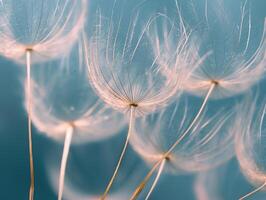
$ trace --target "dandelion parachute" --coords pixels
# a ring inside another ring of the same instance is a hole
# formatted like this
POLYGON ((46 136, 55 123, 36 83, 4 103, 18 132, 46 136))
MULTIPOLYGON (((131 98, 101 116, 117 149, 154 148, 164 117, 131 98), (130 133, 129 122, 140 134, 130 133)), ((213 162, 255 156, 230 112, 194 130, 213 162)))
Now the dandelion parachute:
MULTIPOLYGON (((58 140, 65 138, 61 165, 59 187, 58 200, 62 198, 64 178, 68 154, 72 138, 75 143, 91 142, 107 138, 119 132, 124 124, 123 116, 105 105, 93 92, 87 83, 86 70, 82 55, 76 56, 77 52, 83 54, 77 50, 78 47, 73 50, 74 52, 61 60, 47 64, 36 66, 34 76, 35 80, 32 83, 32 119, 33 123, 40 132, 44 133, 53 138, 58 140)), ((29 100, 29 98, 26 94, 26 105, 29 100)), ((27 93, 27 88, 25 90, 27 93)))
MULTIPOLYGON (((101 29, 106 26, 100 18, 95 35, 89 42, 84 41, 88 51, 88 58, 87 62, 89 73, 89 79, 92 86, 101 99, 102 99, 113 108, 129 115, 129 128, 127 138, 119 160, 113 176, 103 196, 103 199, 108 192, 116 175, 129 141, 130 135, 134 128, 134 122, 136 117, 145 115, 156 111, 163 107, 167 106, 173 99, 179 95, 182 89, 180 85, 183 79, 189 76, 188 69, 193 70, 194 66, 176 63, 175 68, 181 75, 172 79, 167 79, 158 72, 162 69, 161 64, 156 62, 157 56, 154 54, 147 55, 145 60, 143 60, 143 53, 152 50, 152 41, 147 37, 152 28, 161 18, 164 23, 166 17, 163 15, 156 15, 148 19, 146 23, 138 26, 140 19, 133 17, 127 25, 128 29, 124 35, 120 28, 120 23, 117 32, 113 32, 113 21, 109 22, 109 27, 106 31, 101 29), (117 36, 121 36, 123 42, 118 42, 117 36), (137 29, 140 32, 137 34, 137 29)), ((176 60, 183 56, 176 51, 175 56, 176 60)))
MULTIPOLYGON (((142 119, 138 120, 136 131, 132 136, 131 145, 152 168, 150 172, 145 178, 142 186, 144 186, 156 169, 159 171, 159 166, 163 166, 163 172, 180 174, 185 173, 192 173, 204 171, 214 168, 226 162, 234 156, 234 142, 233 144, 234 132, 232 129, 235 119, 235 109, 233 109, 229 112, 225 112, 225 109, 218 110, 215 115, 209 110, 207 111, 200 117, 186 137, 181 140, 180 139, 191 121, 193 117, 193 112, 189 107, 187 101, 182 101, 177 104, 170 106, 161 113, 155 114, 142 119)), ((134 200, 137 196, 132 197, 134 200)))
POLYGON ((87 0, 64 1, 62 0, 55 1, 51 0, 47 1, 42 0, 38 1, 32 0, 0 0, 0 41, 1 45, 0 50, 1 55, 20 63, 26 63, 27 88, 29 99, 27 108, 28 114, 28 123, 30 170, 31 181, 29 199, 33 199, 34 191, 34 169, 32 144, 31 121, 30 79, 32 62, 40 62, 58 57, 70 50, 70 49, 77 39, 80 31, 82 29, 85 22, 87 6, 87 0))

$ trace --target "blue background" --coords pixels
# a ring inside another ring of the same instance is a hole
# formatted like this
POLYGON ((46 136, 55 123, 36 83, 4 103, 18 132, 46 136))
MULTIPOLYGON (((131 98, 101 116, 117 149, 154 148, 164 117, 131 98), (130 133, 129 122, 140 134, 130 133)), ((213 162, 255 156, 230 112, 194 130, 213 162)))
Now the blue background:
MULTIPOLYGON (((27 132, 27 117, 24 107, 24 101, 23 80, 25 76, 25 67, 0 57, 0 89, 1 93, 0 98, 0 200, 23 200, 28 198, 29 174, 27 132)), ((67 169, 68 179, 74 180, 75 187, 66 188, 66 190, 73 190, 81 194, 98 194, 102 192, 111 174, 116 162, 120 148, 125 138, 126 127, 122 133, 110 139, 100 142, 71 147, 69 165, 67 169)), ((35 199, 40 200, 52 200, 57 198, 56 192, 52 178, 58 178, 53 175, 53 170, 58 170, 62 145, 39 133, 34 128, 33 135, 33 141, 36 181, 35 199)), ((162 175, 161 180, 150 199, 172 199, 191 200, 196 199, 193 192, 193 182, 196 176, 190 175, 181 175, 177 176, 169 175, 162 175)), ((222 199, 226 200, 235 199, 251 190, 252 186, 247 183, 238 168, 237 163, 234 159, 228 165, 219 170, 222 174, 219 185, 219 193, 222 199)), ((125 166, 122 166, 121 174, 112 191, 119 191, 120 186, 130 187, 132 177, 141 180, 141 175, 134 175, 134 170, 140 169, 142 175, 149 168, 136 156, 132 150, 129 150, 126 159, 125 166)), ((192 26, 204 19, 204 10, 205 0, 184 1, 184 0, 179 2, 184 18, 192 26), (198 10, 199 16, 197 19, 190 12, 190 7, 192 3, 198 10)), ((152 0, 144 2, 141 11, 143 16, 148 16, 159 11, 165 11, 171 15, 175 13, 175 5, 173 0, 152 0)), ((248 4, 251 8, 253 18, 254 30, 261 31, 261 26, 266 13, 266 0, 250 0, 248 4)), ((100 7, 104 15, 109 16, 114 3, 115 2, 107 0, 103 1, 90 0, 88 26, 96 12, 96 8, 100 7)), ((225 0, 227 10, 224 14, 214 0, 211 4, 216 11, 225 15, 229 13, 239 18, 239 13, 235 11, 240 9, 240 0, 225 0)), ((124 15, 129 15, 138 2, 133 0, 127 1, 117 2, 117 14, 123 9, 124 15)), ((266 82, 262 80, 259 84, 262 96, 266 90, 264 86, 266 82)), ((190 96, 198 104, 194 104, 195 108, 201 102, 201 98, 190 96)), ((235 101, 231 99, 224 102, 229 104, 235 101)), ((252 199, 258 199, 261 193, 252 199)))

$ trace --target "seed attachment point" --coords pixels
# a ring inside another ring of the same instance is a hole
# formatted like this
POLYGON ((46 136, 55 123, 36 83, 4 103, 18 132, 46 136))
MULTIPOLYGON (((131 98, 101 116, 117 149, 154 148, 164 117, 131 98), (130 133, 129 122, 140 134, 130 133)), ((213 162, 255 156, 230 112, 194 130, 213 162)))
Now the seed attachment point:
POLYGON ((215 86, 219 85, 219 81, 217 80, 211 80, 211 84, 214 84, 215 86))
POLYGON ((134 107, 138 107, 138 104, 134 103, 130 103, 130 108, 131 106, 134 107))
POLYGON ((25 50, 27 52, 33 52, 33 47, 26 47, 25 50))
POLYGON ((167 155, 165 156, 164 157, 165 161, 169 161, 167 162, 171 161, 171 155, 167 155))

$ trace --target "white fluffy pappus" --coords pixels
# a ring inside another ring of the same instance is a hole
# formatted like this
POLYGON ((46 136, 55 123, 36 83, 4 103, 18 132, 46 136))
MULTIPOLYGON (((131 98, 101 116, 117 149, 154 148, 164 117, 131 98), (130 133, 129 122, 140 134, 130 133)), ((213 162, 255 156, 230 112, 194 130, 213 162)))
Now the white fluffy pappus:
MULTIPOLYGON (((219 99, 237 95, 246 91, 257 82, 262 79, 265 73, 266 55, 265 50, 266 46, 265 35, 266 27, 265 23, 258 23, 261 30, 259 33, 253 29, 253 23, 257 23, 252 18, 251 14, 248 10, 246 3, 240 8, 240 14, 239 21, 234 20, 229 18, 226 13, 213 12, 218 16, 212 16, 212 18, 208 20, 208 13, 206 10, 206 28, 202 30, 194 30, 183 36, 185 42, 187 37, 194 37, 197 43, 195 54, 189 57, 189 62, 195 62, 199 65, 192 73, 184 84, 183 86, 184 90, 189 92, 194 95, 203 96, 213 87, 210 98, 219 99)), ((162 53, 163 56, 160 62, 164 62, 164 57, 168 58, 172 56, 171 52, 175 52, 175 51, 184 48, 175 45, 176 38, 182 37, 172 33, 164 45, 166 47, 162 53)), ((166 77, 179 76, 172 64, 165 64, 166 77)), ((217 11, 216 1, 212 7, 217 11)), ((205 6, 207 10, 212 9, 207 6, 205 6)), ((205 4, 209 4, 207 0, 205 4)))
POLYGON ((241 197, 240 199, 245 199, 253 195, 261 190, 265 190, 266 182, 266 165, 265 156, 266 144, 264 138, 266 133, 265 128, 265 111, 266 113, 265 99, 261 102, 258 101, 258 97, 250 94, 243 103, 239 105, 239 109, 238 122, 236 125, 235 149, 237 158, 242 172, 245 176, 252 184, 256 186, 254 190, 241 197))
POLYGON ((1 14, 0 19, 0 41, 1 45, 0 50, 0 54, 6 57, 21 63, 25 63, 26 52, 33 54, 31 62, 39 62, 56 58, 62 56, 62 54, 66 54, 77 40, 80 32, 84 25, 86 18, 88 4, 86 0, 75 0, 71 1, 69 0, 65 1, 61 0, 42 0, 38 1, 32 0, 0 0, 0 10, 1 14))
POLYGON ((219 109, 216 113, 205 111, 198 119, 188 133, 184 135, 193 120, 193 112, 188 105, 187 102, 180 102, 176 105, 173 105, 163 111, 163 112, 145 117, 136 121, 136 130, 132 136, 130 142, 133 148, 152 168, 131 198, 135 199, 148 181, 155 172, 157 170, 158 179, 154 181, 155 186, 162 172, 178 174, 187 173, 196 173, 214 168, 226 162, 234 156, 234 131, 232 130, 235 119, 235 109, 225 110, 227 109, 219 109))
MULTIPOLYGON (((161 66, 156 62, 157 58, 152 52, 151 45, 152 41, 147 37, 151 27, 159 18, 163 18, 166 16, 157 15, 150 18, 142 25, 138 15, 130 20, 128 24, 124 25, 120 20, 117 26, 107 19, 107 25, 100 14, 94 35, 88 42, 84 35, 84 45, 86 50, 87 56, 88 77, 91 84, 98 96, 109 105, 115 109, 129 116, 129 129, 126 141, 113 176, 102 199, 104 199, 109 190, 116 175, 127 147, 131 133, 134 128, 134 122, 136 117, 143 116, 156 111, 166 106, 180 94, 182 90, 180 86, 183 78, 175 77, 169 80, 159 73, 161 66), (127 27, 125 32, 125 27, 127 27)), ((184 73, 184 66, 178 66, 180 73, 184 73)))
MULTIPOLYGON (((79 49, 73 49, 74 55, 70 54, 61 60, 45 64, 45 66, 41 65, 34 68, 33 75, 31 82, 31 102, 30 100, 31 110, 30 112, 32 121, 36 128, 42 133, 44 133, 54 139, 60 139, 64 138, 64 148, 62 158, 60 174, 60 182, 58 199, 62 199, 64 177, 68 154, 72 140, 76 143, 93 142, 99 140, 105 139, 120 132, 125 123, 124 116, 109 107, 95 95, 89 85, 87 78, 87 69, 84 64, 82 55, 79 49)), ((28 105, 29 101, 28 88, 26 83, 25 85, 25 97, 26 95, 25 105, 28 105)))

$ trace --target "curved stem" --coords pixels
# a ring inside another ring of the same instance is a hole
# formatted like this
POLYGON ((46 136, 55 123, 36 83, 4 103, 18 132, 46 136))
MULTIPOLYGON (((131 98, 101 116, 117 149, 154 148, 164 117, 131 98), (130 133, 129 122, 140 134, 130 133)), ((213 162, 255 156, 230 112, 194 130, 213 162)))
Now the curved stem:
POLYGON ((243 196, 244 197, 239 198, 239 200, 243 200, 257 192, 264 188, 266 186, 266 182, 263 183, 263 184, 254 190, 243 196))
POLYGON ((61 162, 60 172, 59 181, 59 187, 58 196, 58 200, 61 200, 62 198, 64 185, 64 181, 65 175, 66 167, 69 151, 72 138, 73 132, 73 127, 71 126, 66 130, 66 134, 64 144, 63 152, 61 162))
POLYGON ((157 161, 149 172, 144 179, 139 185, 131 197, 130 200, 134 200, 138 197, 141 192, 145 187, 150 178, 156 169, 160 164, 161 162, 167 158, 174 149, 184 138, 191 130, 201 115, 203 111, 206 106, 208 100, 212 93, 214 89, 217 84, 218 83, 214 82, 212 83, 211 83, 210 87, 199 110, 198 112, 192 121, 189 126, 181 135, 169 149, 162 157, 161 159, 157 161))
POLYGON ((127 137, 124 145, 120 156, 117 164, 113 174, 108 184, 104 193, 100 199, 102 200, 106 199, 107 196, 109 191, 110 190, 113 183, 116 177, 122 161, 124 157, 129 141, 130 136, 134 126, 135 116, 135 110, 134 106, 131 106, 130 109, 130 114, 129 125, 127 137))
POLYGON ((29 151, 30 169, 30 183, 29 196, 29 200, 33 200, 34 198, 34 167, 33 156, 32 137, 31 117, 31 77, 31 51, 27 50, 26 53, 26 61, 27 79, 27 93, 26 93, 28 100, 27 106, 28 114, 28 133, 29 151))
POLYGON ((192 121, 189 126, 185 131, 171 147, 165 154, 165 157, 169 156, 169 155, 173 150, 184 138, 191 130, 201 115, 203 111, 206 106, 208 100, 216 85, 216 83, 212 83, 210 86, 209 90, 208 91, 200 108, 198 112, 192 121))
POLYGON ((148 200, 155 187, 157 184, 162 172, 163 171, 166 160, 165 158, 161 163, 161 164, 158 171, 157 175, 148 193, 145 199, 146 200, 148 200))

